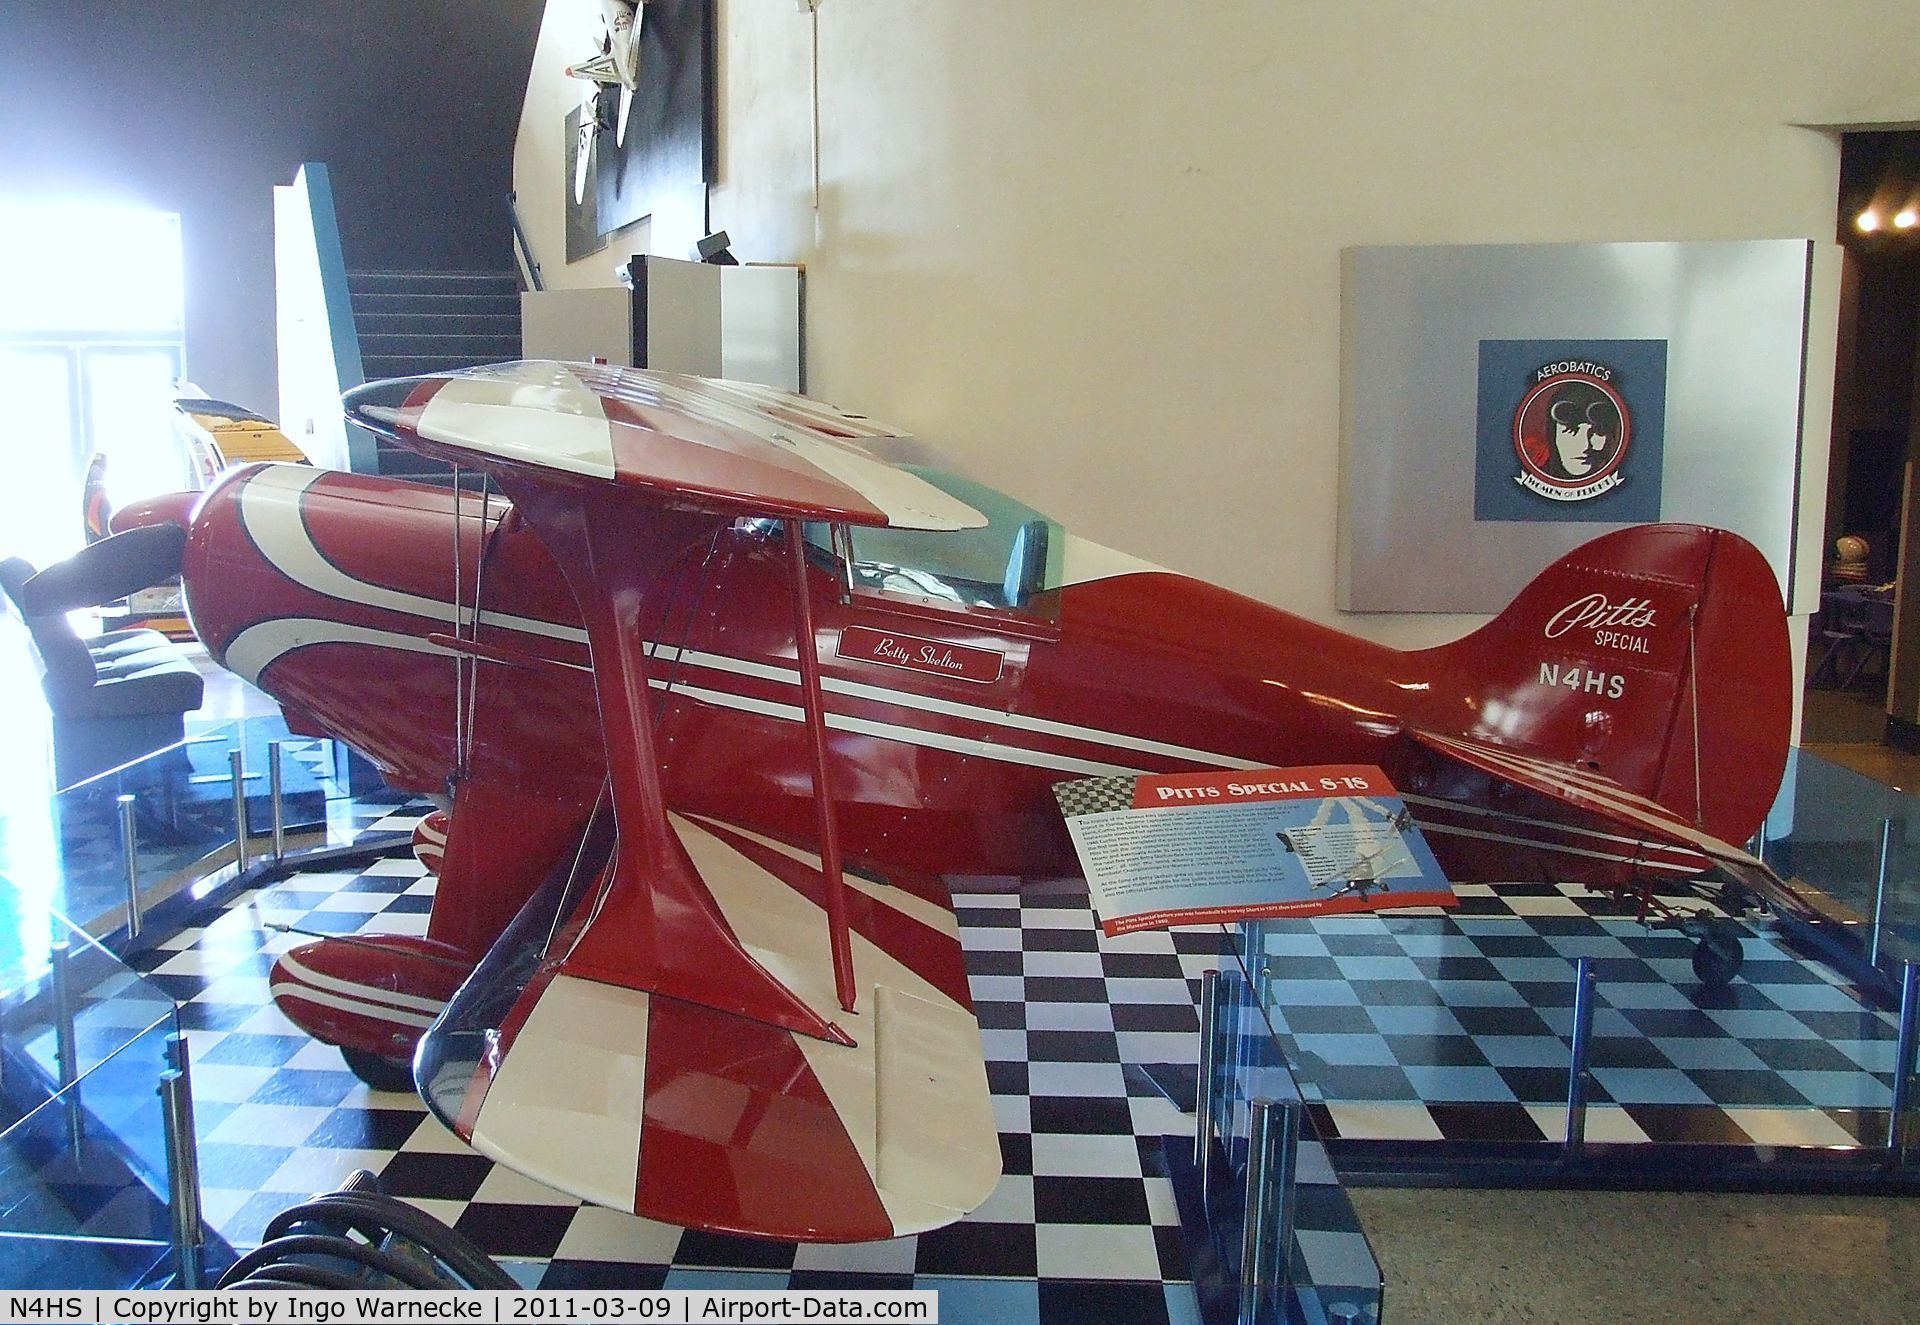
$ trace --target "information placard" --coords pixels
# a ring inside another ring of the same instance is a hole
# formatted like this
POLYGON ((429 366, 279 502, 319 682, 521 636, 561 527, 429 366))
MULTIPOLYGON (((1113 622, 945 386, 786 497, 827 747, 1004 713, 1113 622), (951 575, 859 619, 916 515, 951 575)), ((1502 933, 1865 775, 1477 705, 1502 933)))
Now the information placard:
POLYGON ((1105 933, 1115 935, 1148 928, 1271 917, 1327 915, 1416 906, 1452 906, 1456 896, 1384 772, 1369 765, 1324 765, 1293 768, 1089 779, 1054 787, 1105 933))

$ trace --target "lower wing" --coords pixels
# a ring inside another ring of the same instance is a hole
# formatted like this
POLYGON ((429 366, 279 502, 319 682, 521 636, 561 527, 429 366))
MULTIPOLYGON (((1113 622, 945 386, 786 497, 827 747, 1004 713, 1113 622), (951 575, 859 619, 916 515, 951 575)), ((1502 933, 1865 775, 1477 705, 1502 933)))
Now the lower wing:
POLYGON ((773 976, 833 1018, 851 1043, 837 1043, 693 1002, 581 975, 567 959, 599 917, 601 868, 590 856, 606 851, 605 824, 590 829, 584 858, 538 891, 425 1036, 415 1073, 435 1114, 480 1152, 570 1195, 670 1223, 749 1235, 808 1241, 876 1241, 952 1223, 987 1197, 1001 1174, 1001 1154, 954 916, 943 890, 917 882, 913 892, 847 875, 859 1007, 853 1014, 838 1008, 822 943, 824 886, 817 857, 718 820, 673 815, 670 823, 744 948, 773 976))

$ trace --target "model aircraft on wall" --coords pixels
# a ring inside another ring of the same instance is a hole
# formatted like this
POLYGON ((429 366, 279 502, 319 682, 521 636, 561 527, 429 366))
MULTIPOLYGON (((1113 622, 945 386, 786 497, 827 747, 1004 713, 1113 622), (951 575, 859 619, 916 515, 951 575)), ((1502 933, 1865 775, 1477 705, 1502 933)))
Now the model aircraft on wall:
POLYGON ((592 156, 601 132, 614 132, 617 145, 624 145, 634 97, 639 85, 643 23, 646 0, 599 0, 594 56, 566 67, 566 75, 584 82, 577 135, 573 189, 574 204, 583 204, 592 156))
MULTIPOLYGON (((1742 849, 1772 803, 1787 752, 1791 686, 1786 624, 1773 572, 1737 535, 1693 526, 1640 526, 1605 535, 1549 567, 1491 624, 1452 645, 1406 653, 1358 639, 1085 540, 999 493, 944 473, 886 465, 871 449, 890 429, 774 389, 614 367, 524 362, 366 385, 346 398, 352 420, 485 479, 477 490, 271 464, 232 472, 197 502, 123 512, 115 527, 187 519, 183 574, 195 628, 214 658, 279 699, 294 730, 345 738, 399 787, 443 798, 444 857, 426 937, 326 937, 283 955, 271 979, 278 1006, 374 1079, 403 1062, 434 1111, 479 1150, 562 1191, 669 1222, 786 1239, 875 1240, 941 1225, 980 1203, 998 1180, 1000 1155, 946 876, 1060 877, 1078 872, 1051 786, 1083 776, 1351 762, 1384 768, 1455 881, 1570 880, 1639 897, 1647 919, 1681 922, 1653 890, 1688 880, 1790 910, 1802 900, 1742 849)), ((1709 972, 1729 976, 1725 936, 1708 934, 1709 972)))

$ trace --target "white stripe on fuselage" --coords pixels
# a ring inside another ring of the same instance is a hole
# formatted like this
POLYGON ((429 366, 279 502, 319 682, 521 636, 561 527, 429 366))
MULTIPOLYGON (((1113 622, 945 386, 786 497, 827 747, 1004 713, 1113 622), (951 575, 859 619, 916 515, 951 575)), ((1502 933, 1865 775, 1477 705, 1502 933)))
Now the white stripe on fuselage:
MULTIPOLYGON (((1261 763, 1190 747, 958 702, 910 691, 831 677, 822 677, 822 688, 827 692, 992 725, 1211 765, 1222 769, 1249 770, 1266 766, 1261 763)), ((795 669, 658 643, 649 644, 650 656, 797 687, 800 677, 795 669)))
POLYGON ((393 1007, 329 993, 308 986, 296 980, 283 980, 270 983, 270 995, 276 999, 290 997, 373 1020, 423 1030, 434 1022, 435 1016, 407 1012, 393 1007))
MULTIPOLYGON (((269 465, 247 478, 240 493, 239 506, 242 526, 268 562, 299 586, 326 597, 450 624, 457 619, 464 627, 473 624, 473 610, 464 606, 457 612, 452 602, 380 585, 348 574, 325 557, 308 532, 301 506, 309 489, 330 472, 305 465, 269 465)), ((538 619, 485 611, 478 615, 482 623, 550 638, 585 643, 588 636, 583 628, 538 619)))
POLYGON ((444 1006, 444 1001, 377 987, 317 972, 300 962, 289 952, 278 959, 277 965, 302 984, 325 990, 350 998, 384 1004, 437 1015, 444 1006))

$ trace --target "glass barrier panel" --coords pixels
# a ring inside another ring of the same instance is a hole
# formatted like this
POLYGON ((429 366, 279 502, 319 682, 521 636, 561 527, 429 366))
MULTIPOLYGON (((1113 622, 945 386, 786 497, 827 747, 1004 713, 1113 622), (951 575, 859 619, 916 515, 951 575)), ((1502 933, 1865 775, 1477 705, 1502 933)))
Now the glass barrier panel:
POLYGON ((336 740, 293 735, 279 714, 251 715, 229 724, 227 747, 244 751, 250 852, 255 858, 271 850, 273 834, 272 766, 277 755, 280 768, 280 802, 282 837, 287 850, 351 844, 389 808, 407 803, 409 798, 387 788, 370 762, 336 740))
POLYGON ((1331 917, 1247 925, 1242 944, 1275 1037, 1303 1092, 1343 1141, 1559 1143, 1565 1139, 1578 963, 1586 957, 1596 974, 1586 1138, 1590 1142, 1654 1142, 1757 1146, 1877 1147, 1884 1141, 1898 1028, 1896 1014, 1866 1004, 1842 973, 1784 946, 1766 921, 1738 921, 1744 964, 1730 985, 1708 986, 1693 971, 1694 938, 1671 929, 1649 929, 1632 917, 1631 904, 1546 885, 1464 886, 1453 914, 1331 917))
POLYGON ((126 855, 123 848, 120 797, 133 796, 138 875, 144 906, 149 906, 225 862, 216 858, 232 844, 232 808, 225 756, 229 733, 219 730, 198 735, 59 792, 52 799, 58 854, 58 891, 48 902, 51 909, 85 930, 98 931, 122 925, 128 896, 126 855))
MULTIPOLYGON (((1236 960, 1222 975, 1220 1062, 1218 1068, 1223 1094, 1220 1136, 1228 1189, 1237 1201, 1250 1163, 1254 1101, 1300 1102, 1300 1128, 1286 1320, 1292 1322, 1352 1321, 1362 1325, 1382 1319, 1383 1278, 1359 1219, 1333 1168, 1306 1103, 1313 1096, 1303 1090, 1282 1037, 1275 1033, 1274 1004, 1270 990, 1279 968, 1266 949, 1267 923, 1253 922, 1239 926, 1232 946, 1236 960)), ((1239 1264, 1238 1246, 1221 1248, 1232 1264, 1239 1264)))
POLYGON ((15 985, 0 1012, 0 1187, 8 1196, 0 1216, 0 1281, 15 1287, 120 1288, 145 1281, 169 1256, 169 1182, 165 1130, 158 1084, 170 1065, 167 1046, 179 1030, 174 1002, 80 932, 65 926, 48 949, 50 965, 38 978, 15 985))
POLYGON ((1882 967, 1904 958, 1920 957, 1920 798, 1805 750, 1792 751, 1782 789, 1766 828, 1765 857, 1780 873, 1802 879, 1845 906, 1865 925, 1872 924, 1879 887, 1883 824, 1893 823, 1892 846, 1888 861, 1881 941, 1882 967))
MULTIPOLYGON (((85 935, 68 928, 49 948, 49 969, 9 991, 0 1019, 0 1049, 11 1072, 4 1079, 4 1092, 19 1113, 36 1106, 40 1095, 51 1095, 67 1081, 84 1078, 152 1033, 163 1050, 165 1038, 178 1030, 177 1007, 167 995, 85 935)), ((165 1067, 164 1054, 156 1053, 149 1064, 153 1081, 165 1067)))

